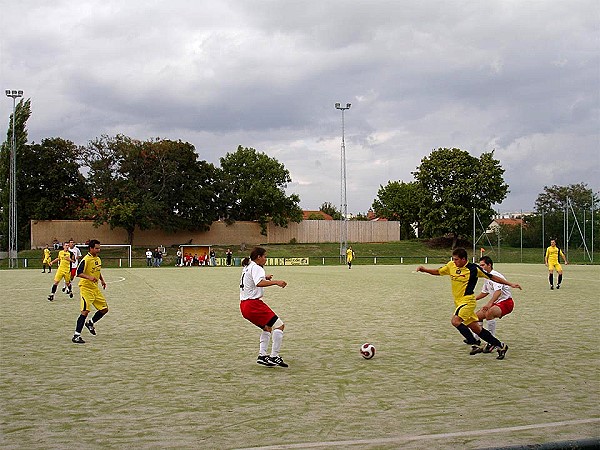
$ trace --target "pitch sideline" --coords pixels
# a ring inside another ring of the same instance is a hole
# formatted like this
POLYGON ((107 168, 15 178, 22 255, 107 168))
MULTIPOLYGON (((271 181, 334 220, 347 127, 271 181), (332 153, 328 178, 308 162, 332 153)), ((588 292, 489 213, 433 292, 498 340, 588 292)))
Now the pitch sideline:
POLYGON ((493 433, 501 433, 515 431, 520 431, 543 428, 547 428, 570 425, 575 425, 600 422, 600 418, 592 418, 588 419, 584 419, 536 424, 501 428, 477 430, 458 432, 410 436, 402 436, 390 438, 368 439, 337 441, 309 442, 303 443, 274 445, 268 446, 241 448, 237 450, 273 450, 296 449, 364 445, 399 444, 404 442, 450 438, 455 437, 462 437, 482 435, 493 433))

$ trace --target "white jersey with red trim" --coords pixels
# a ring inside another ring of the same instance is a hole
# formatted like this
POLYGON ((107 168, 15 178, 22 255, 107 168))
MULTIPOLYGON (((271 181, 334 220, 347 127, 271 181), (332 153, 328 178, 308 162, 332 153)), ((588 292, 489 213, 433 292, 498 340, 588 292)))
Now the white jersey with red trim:
POLYGON ((76 246, 72 248, 67 249, 72 253, 74 257, 74 261, 72 261, 71 265, 71 269, 77 269, 80 260, 82 256, 80 249, 76 246))
POLYGON ((240 300, 259 299, 263 297, 264 288, 256 286, 260 281, 265 279, 266 275, 264 268, 252 261, 243 269, 240 284, 240 300))
MULTIPOLYGON (((496 291, 501 291, 501 293, 497 300, 493 303, 499 303, 512 297, 511 291, 509 286, 501 283, 497 283, 489 279, 485 279, 484 284, 482 288, 482 292, 492 294, 496 291)), ((495 270, 491 270, 490 274, 497 276, 501 278, 506 279, 501 273, 495 270)))

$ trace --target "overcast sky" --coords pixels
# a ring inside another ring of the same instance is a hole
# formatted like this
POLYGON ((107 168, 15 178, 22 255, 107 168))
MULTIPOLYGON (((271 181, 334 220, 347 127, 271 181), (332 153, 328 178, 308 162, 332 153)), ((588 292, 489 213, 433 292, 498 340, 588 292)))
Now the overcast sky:
MULTIPOLYGON (((219 159, 240 146, 256 148, 283 163, 292 176, 286 192, 300 194, 302 209, 317 209, 325 201, 340 206, 340 175, 341 113, 333 107, 336 102, 353 104, 345 114, 348 212, 367 212, 381 187, 391 180, 411 181, 420 161, 438 147, 459 148, 476 156, 494 149, 511 190, 503 204, 493 206, 500 212, 531 210, 543 186, 583 183, 600 192, 600 3, 596 0, 413 1, 267 0, 96 0, 0 0, 0 88, 23 90, 33 107, 28 123, 29 141, 58 136, 83 145, 103 134, 111 136, 121 133, 142 140, 157 137, 192 142, 201 158, 219 166, 219 159)), ((5 97, 0 103, 0 129, 7 127, 13 100, 5 97)))

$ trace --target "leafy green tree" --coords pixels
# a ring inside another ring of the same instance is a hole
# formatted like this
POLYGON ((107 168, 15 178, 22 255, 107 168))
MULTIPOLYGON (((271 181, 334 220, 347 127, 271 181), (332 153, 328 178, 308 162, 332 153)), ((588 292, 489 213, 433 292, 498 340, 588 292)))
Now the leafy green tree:
POLYGON ((343 217, 340 211, 332 204, 328 202, 324 202, 320 207, 319 210, 329 215, 335 220, 342 220, 343 217))
POLYGON ((262 233, 266 235, 266 227, 269 221, 285 228, 289 222, 300 222, 302 218, 302 211, 298 204, 300 200, 298 194, 286 195, 285 189, 291 180, 289 172, 283 165, 273 158, 252 148, 246 148, 239 146, 236 152, 227 154, 220 159, 222 173, 227 185, 227 189, 224 195, 227 208, 226 218, 230 220, 238 220, 258 221, 262 229, 262 233))
POLYGON ((71 141, 60 138, 45 138, 38 144, 26 145, 23 149, 20 161, 23 168, 21 172, 20 185, 19 216, 29 236, 30 220, 37 220, 76 219, 80 208, 90 200, 90 194, 84 178, 80 171, 79 157, 81 149, 71 141))
POLYGON ((451 235, 453 242, 451 246, 455 247, 459 237, 469 238, 472 233, 473 208, 484 223, 489 222, 494 212, 491 206, 502 201, 507 195, 508 187, 503 178, 504 171, 498 160, 494 159, 493 152, 484 153, 478 158, 471 156, 468 152, 458 149, 439 148, 421 160, 421 164, 413 174, 422 191, 427 194, 422 201, 420 216, 425 234, 431 236, 451 235))
POLYGON ((194 147, 189 143, 159 139, 142 142, 118 134, 113 139, 105 136, 90 142, 84 153, 84 160, 89 169, 88 179, 94 199, 81 214, 94 219, 97 224, 108 223, 112 228, 119 227, 127 230, 129 242, 133 242, 135 228, 148 229, 156 227, 169 231, 187 229, 192 231, 208 229, 213 221, 217 220, 222 209, 219 194, 223 188, 218 171, 212 164, 198 160, 194 147))
POLYGON ((584 183, 579 183, 566 186, 553 185, 552 187, 545 186, 543 192, 539 194, 536 200, 535 205, 536 212, 546 212, 563 211, 567 206, 567 199, 570 199, 570 205, 575 209, 591 209, 592 203, 594 204, 594 209, 598 209, 599 197, 584 183))
MULTIPOLYGON (((538 226, 536 232, 540 237, 542 232, 541 221, 543 216, 544 241, 541 246, 548 245, 550 239, 557 239, 560 246, 565 244, 562 240, 565 230, 565 217, 573 224, 576 220, 582 225, 589 220, 588 228, 591 224, 591 213, 592 205, 595 212, 595 224, 597 224, 599 200, 598 195, 588 188, 585 182, 566 186, 554 185, 550 187, 545 186, 543 192, 538 195, 535 205, 538 226)), ((568 231, 570 244, 576 246, 584 244, 579 230, 575 231, 572 226, 568 231)), ((594 245, 597 245, 597 235, 594 239, 594 245)), ((588 245, 592 245, 590 240, 588 245)))
MULTIPOLYGON (((26 125, 27 121, 31 115, 31 103, 30 99, 21 99, 15 106, 14 117, 16 169, 17 228, 17 237, 18 247, 22 248, 24 242, 29 242, 30 236, 28 232, 29 228, 29 221, 20 210, 20 204, 23 194, 22 190, 23 184, 23 177, 26 172, 26 167, 22 159, 24 148, 27 142, 28 136, 26 125)), ((2 145, 0 150, 0 227, 2 238, 2 246, 6 249, 8 242, 10 194, 9 177, 13 129, 13 114, 10 114, 9 123, 6 140, 2 145)))
POLYGON ((380 185, 377 199, 375 199, 372 205, 372 209, 378 217, 383 217, 389 220, 401 221, 401 236, 408 238, 414 236, 413 224, 419 225, 420 221, 420 209, 424 195, 421 191, 420 185, 415 182, 405 183, 401 181, 389 181, 385 187, 380 185))

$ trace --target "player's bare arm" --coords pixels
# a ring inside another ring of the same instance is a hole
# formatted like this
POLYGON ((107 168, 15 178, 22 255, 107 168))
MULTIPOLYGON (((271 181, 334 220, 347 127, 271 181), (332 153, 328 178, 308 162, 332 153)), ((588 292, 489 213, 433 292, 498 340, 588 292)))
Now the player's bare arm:
POLYGON ((440 275, 439 270, 440 269, 429 269, 423 266, 419 266, 417 269, 417 272, 421 272, 426 273, 433 275, 440 275))
POLYGON ((285 281, 281 280, 264 279, 259 282, 256 286, 261 287, 266 287, 276 285, 283 288, 288 284, 285 281))
POLYGON ((493 281, 502 284, 510 286, 510 287, 522 290, 521 286, 519 284, 513 283, 510 282, 501 277, 495 276, 497 275, 493 275, 489 278, 493 281))

